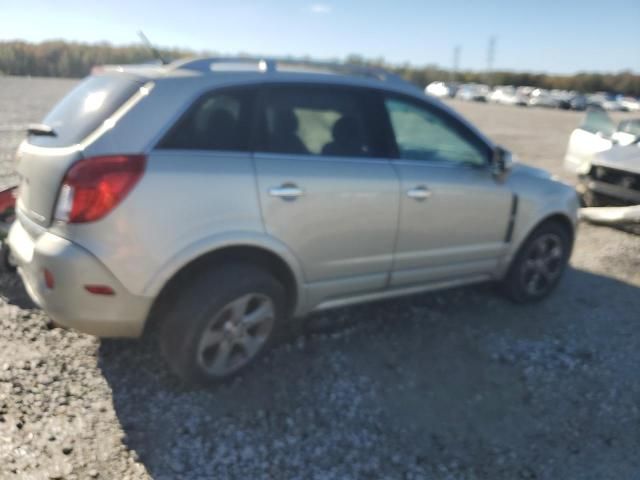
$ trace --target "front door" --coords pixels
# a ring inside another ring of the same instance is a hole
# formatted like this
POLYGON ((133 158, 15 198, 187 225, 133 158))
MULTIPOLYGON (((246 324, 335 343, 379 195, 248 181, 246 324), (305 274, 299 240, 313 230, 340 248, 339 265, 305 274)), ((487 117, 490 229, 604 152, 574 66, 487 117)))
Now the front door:
POLYGON ((507 233, 513 199, 512 193, 508 187, 495 179, 490 168, 491 148, 459 120, 449 113, 433 105, 406 97, 388 96, 385 100, 385 107, 396 144, 397 157, 393 162, 401 181, 401 201, 399 230, 391 286, 399 286, 460 279, 467 277, 489 275, 495 271, 498 260, 505 251, 507 233))

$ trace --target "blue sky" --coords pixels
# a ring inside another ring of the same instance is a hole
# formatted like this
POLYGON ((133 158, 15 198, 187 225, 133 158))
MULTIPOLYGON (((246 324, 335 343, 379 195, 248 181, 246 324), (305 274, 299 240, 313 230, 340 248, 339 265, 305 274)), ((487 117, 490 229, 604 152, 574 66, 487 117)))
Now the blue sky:
POLYGON ((615 71, 627 69, 640 73, 640 0, 572 0, 501 1, 356 0, 339 2, 330 0, 240 0, 224 2, 213 0, 0 0, 0 39, 22 39, 34 41, 56 38, 90 42, 107 41, 117 44, 137 42, 136 30, 142 29, 153 42, 161 45, 213 50, 226 53, 244 52, 267 55, 310 55, 317 58, 342 58, 351 53, 372 57, 382 57, 394 63, 408 62, 414 65, 436 64, 450 68, 455 44, 461 46, 460 65, 463 69, 485 69, 488 39, 492 34, 497 37, 494 66, 499 69, 568 73, 579 71, 615 71))

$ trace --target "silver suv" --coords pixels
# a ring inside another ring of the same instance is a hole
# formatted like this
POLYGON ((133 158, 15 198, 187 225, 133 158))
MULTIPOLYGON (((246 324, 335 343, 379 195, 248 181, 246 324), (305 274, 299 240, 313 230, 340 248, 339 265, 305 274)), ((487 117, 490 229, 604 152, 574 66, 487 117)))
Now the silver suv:
POLYGON ((218 381, 243 369, 271 344, 284 323, 313 311, 484 281, 501 281, 508 296, 517 301, 536 300, 551 292, 567 264, 573 242, 577 203, 575 191, 542 171, 511 163, 511 156, 444 104, 389 73, 380 70, 245 59, 206 59, 187 60, 165 66, 102 67, 77 86, 38 125, 32 125, 17 154, 21 181, 16 220, 10 232, 9 245, 30 296, 59 324, 100 336, 137 336, 153 331, 172 370, 190 380, 218 381))

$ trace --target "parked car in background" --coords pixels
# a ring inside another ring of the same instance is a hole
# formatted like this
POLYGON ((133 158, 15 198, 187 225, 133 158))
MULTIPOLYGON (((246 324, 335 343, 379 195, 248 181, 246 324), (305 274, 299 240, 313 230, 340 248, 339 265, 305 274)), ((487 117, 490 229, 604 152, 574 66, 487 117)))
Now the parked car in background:
POLYGON ((497 86, 488 96, 488 100, 494 103, 502 104, 507 105, 511 105, 526 106, 528 102, 527 98, 517 92, 515 87, 511 86, 497 86))
POLYGON ((20 190, 8 242, 29 295, 59 324, 100 336, 134 337, 153 332, 172 371, 191 381, 222 381, 248 366, 275 342, 286 323, 314 311, 485 281, 499 282, 507 296, 517 302, 537 301, 549 294, 559 282, 572 250, 578 202, 574 190, 541 170, 513 163, 510 155, 452 109, 390 73, 377 69, 254 59, 201 58, 160 66, 105 66, 79 84, 37 125, 33 125, 17 153, 20 190))
POLYGON ((627 111, 632 112, 636 112, 640 111, 640 100, 636 98, 630 97, 624 97, 619 100, 619 101, 623 108, 627 111))
POLYGON ((582 111, 586 110, 588 104, 587 97, 584 95, 575 93, 569 101, 570 106, 571 110, 582 111))
POLYGON ((461 84, 456 94, 456 98, 467 101, 486 102, 489 94, 490 90, 488 86, 483 84, 461 84))
POLYGON ((627 111, 626 107, 620 102, 617 95, 612 94, 604 92, 597 92, 599 93, 592 94, 588 96, 588 105, 601 108, 606 111, 627 111))
POLYGON ((516 93, 521 96, 525 98, 528 98, 531 94, 536 88, 537 87, 529 86, 520 86, 516 88, 516 93))
POLYGON ((429 84, 425 89, 425 93, 437 97, 442 98, 446 97, 451 98, 455 97, 458 90, 458 84, 453 82, 448 82, 436 81, 429 84))
POLYGON ((640 204, 640 119, 626 120, 617 125, 613 122, 604 110, 591 108, 580 126, 571 133, 565 159, 565 168, 578 175, 580 183, 577 188, 585 206, 607 206, 636 205, 640 204))
POLYGON ((560 104, 559 100, 551 94, 548 90, 537 88, 532 91, 528 101, 528 105, 534 107, 534 106, 541 107, 554 108, 558 108, 560 104))
POLYGON ((551 96, 557 101, 557 108, 565 110, 571 109, 571 100, 575 97, 575 93, 565 90, 554 89, 550 91, 551 96))

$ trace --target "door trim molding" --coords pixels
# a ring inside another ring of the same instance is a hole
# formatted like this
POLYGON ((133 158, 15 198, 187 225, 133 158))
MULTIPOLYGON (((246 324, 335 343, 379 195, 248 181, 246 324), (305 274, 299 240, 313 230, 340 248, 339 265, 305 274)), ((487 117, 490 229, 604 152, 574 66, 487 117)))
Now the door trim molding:
POLYGON ((317 311, 335 308, 372 301, 384 300, 397 297, 444 289, 476 283, 480 283, 491 280, 491 276, 487 274, 481 274, 463 278, 443 281, 441 281, 425 284, 387 290, 377 291, 359 295, 330 299, 318 304, 312 311, 317 311))

